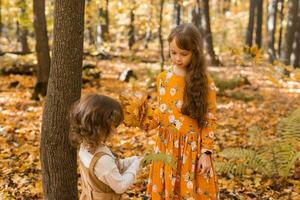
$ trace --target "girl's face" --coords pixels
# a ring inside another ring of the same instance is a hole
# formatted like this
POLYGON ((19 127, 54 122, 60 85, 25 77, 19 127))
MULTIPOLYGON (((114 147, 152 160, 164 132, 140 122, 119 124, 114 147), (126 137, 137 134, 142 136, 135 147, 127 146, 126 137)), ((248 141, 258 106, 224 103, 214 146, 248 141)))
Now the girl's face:
POLYGON ((180 68, 186 69, 185 68, 190 64, 192 57, 192 52, 188 50, 180 49, 177 45, 175 39, 175 38, 171 41, 170 46, 170 54, 171 60, 173 64, 174 65, 180 68))

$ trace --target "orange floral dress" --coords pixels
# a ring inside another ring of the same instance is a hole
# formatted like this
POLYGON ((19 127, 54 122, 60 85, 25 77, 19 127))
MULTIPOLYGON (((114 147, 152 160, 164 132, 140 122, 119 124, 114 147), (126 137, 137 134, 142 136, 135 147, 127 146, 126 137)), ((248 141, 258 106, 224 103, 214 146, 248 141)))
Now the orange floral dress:
POLYGON ((154 153, 164 153, 173 156, 177 163, 176 169, 160 161, 155 161, 151 164, 149 182, 147 188, 147 192, 152 200, 173 200, 177 199, 182 200, 214 200, 218 198, 217 180, 213 166, 210 174, 200 175, 197 171, 197 163, 201 153, 208 150, 213 151, 214 130, 216 127, 216 120, 215 116, 216 106, 216 88, 211 78, 209 76, 209 92, 208 96, 209 102, 209 111, 207 117, 207 126, 202 128, 198 127, 196 120, 182 114, 180 110, 183 103, 184 84, 185 86, 184 77, 176 75, 172 70, 161 72, 157 79, 157 83, 159 106, 159 131, 157 137, 154 153))

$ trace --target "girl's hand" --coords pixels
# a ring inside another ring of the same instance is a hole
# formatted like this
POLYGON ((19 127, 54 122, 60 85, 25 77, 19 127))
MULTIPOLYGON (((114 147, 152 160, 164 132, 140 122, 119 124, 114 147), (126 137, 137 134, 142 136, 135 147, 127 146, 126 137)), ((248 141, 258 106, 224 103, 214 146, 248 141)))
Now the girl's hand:
POLYGON ((202 154, 199 159, 198 161, 198 165, 197 169, 198 173, 200 171, 200 174, 208 174, 210 171, 212 166, 211 165, 210 156, 205 154, 202 154), (201 169, 201 171, 199 170, 201 169))

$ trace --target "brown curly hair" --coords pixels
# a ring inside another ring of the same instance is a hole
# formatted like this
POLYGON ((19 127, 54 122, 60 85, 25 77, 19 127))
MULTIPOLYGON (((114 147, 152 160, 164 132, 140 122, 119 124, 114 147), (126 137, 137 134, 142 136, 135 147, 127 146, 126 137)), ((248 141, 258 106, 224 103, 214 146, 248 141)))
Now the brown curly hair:
POLYGON ((93 153, 98 145, 105 142, 110 135, 112 128, 119 126, 122 122, 124 118, 123 112, 121 106, 118 101, 106 96, 96 94, 92 94, 87 96, 81 100, 76 102, 73 106, 70 112, 70 119, 71 127, 69 135, 70 142, 74 147, 78 147, 82 143, 89 151, 93 153))
POLYGON ((201 127, 205 126, 206 122, 205 117, 208 111, 208 79, 207 68, 205 62, 205 57, 203 51, 203 44, 201 35, 198 29, 194 25, 189 23, 190 24, 183 24, 179 25, 173 29, 168 38, 169 45, 175 38, 177 46, 181 49, 187 50, 192 52, 192 56, 191 63, 187 66, 186 70, 185 85, 183 101, 183 105, 181 109, 182 113, 192 118, 197 120, 199 126, 201 127))

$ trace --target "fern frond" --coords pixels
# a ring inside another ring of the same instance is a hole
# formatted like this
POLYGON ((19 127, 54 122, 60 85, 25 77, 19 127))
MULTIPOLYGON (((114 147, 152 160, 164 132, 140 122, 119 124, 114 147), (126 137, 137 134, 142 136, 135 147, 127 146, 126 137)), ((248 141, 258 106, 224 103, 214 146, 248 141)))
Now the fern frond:
POLYGON ((280 138, 282 138, 282 140, 291 142, 294 146, 295 145, 299 146, 300 142, 300 109, 296 109, 298 110, 293 111, 288 117, 281 120, 277 128, 277 133, 280 138))
POLYGON ((153 161, 160 161, 171 166, 172 168, 176 168, 176 162, 174 158, 170 155, 165 154, 161 153, 157 153, 159 154, 149 154, 145 155, 141 162, 141 165, 144 166, 149 164, 153 161))

